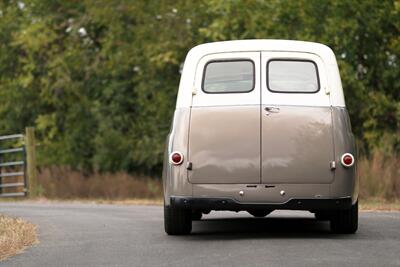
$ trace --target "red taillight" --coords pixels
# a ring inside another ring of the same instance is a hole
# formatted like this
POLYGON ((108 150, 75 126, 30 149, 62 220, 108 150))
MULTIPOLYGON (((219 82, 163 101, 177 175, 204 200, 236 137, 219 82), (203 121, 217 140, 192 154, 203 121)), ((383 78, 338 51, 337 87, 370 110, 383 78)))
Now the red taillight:
POLYGON ((170 155, 170 162, 175 165, 178 165, 182 163, 183 161, 183 157, 182 153, 178 152, 172 152, 170 155))
POLYGON ((343 160, 344 164, 349 165, 351 165, 353 161, 352 159, 353 158, 347 155, 343 158, 343 160))
POLYGON ((346 153, 342 155, 341 160, 342 165, 346 167, 350 167, 353 166, 354 162, 354 157, 353 155, 349 153, 346 153))

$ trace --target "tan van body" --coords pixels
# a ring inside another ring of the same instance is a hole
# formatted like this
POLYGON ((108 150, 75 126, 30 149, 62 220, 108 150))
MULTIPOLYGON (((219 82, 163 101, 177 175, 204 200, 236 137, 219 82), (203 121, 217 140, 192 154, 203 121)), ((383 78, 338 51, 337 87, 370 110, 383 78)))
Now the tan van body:
POLYGON ((356 177, 356 155, 354 138, 344 100, 343 91, 335 55, 329 47, 317 43, 280 40, 243 40, 202 44, 191 49, 185 60, 180 83, 176 108, 170 133, 167 138, 163 175, 166 232, 170 234, 185 234, 190 232, 192 219, 201 218, 201 214, 214 210, 248 211, 255 216, 261 217, 276 209, 291 209, 308 210, 315 213, 317 218, 330 220, 332 229, 336 232, 355 232, 357 228, 358 208, 358 181, 356 177))

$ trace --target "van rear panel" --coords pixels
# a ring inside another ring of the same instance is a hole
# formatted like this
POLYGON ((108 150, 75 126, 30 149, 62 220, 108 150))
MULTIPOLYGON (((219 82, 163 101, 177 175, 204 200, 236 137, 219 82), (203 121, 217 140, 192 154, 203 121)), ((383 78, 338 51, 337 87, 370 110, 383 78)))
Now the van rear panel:
POLYGON ((330 165, 334 158, 334 149, 333 145, 331 107, 287 106, 276 106, 277 110, 273 112, 264 111, 267 106, 263 106, 262 119, 262 183, 267 184, 304 184, 331 183, 334 178, 333 172, 330 165))
POLYGON ((192 170, 188 172, 188 178, 191 183, 210 183, 219 184, 223 183, 227 184, 236 183, 260 183, 260 109, 259 105, 249 106, 232 106, 204 107, 192 108, 191 113, 188 153, 190 162, 192 163, 192 170))

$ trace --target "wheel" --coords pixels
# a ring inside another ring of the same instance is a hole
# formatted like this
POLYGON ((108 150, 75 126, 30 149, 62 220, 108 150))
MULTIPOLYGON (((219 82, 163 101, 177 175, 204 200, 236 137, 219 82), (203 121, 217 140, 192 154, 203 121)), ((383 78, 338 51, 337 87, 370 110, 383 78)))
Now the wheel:
POLYGON ((198 211, 194 211, 196 210, 192 211, 191 216, 192 221, 197 220, 195 221, 201 220, 202 216, 202 212, 198 211))
POLYGON ((335 233, 339 233, 352 234, 356 232, 358 228, 358 200, 350 209, 344 210, 340 210, 333 212, 331 217, 330 220, 330 224, 331 232, 335 233))
POLYGON ((247 212, 253 216, 256 217, 261 218, 266 216, 272 211, 266 210, 248 210, 247 212))
POLYGON ((315 215, 314 213, 316 219, 321 221, 325 221, 330 219, 329 213, 322 211, 317 211, 319 212, 315 212, 315 215))
POLYGON ((192 222, 191 217, 192 213, 191 210, 178 208, 171 206, 165 206, 164 204, 164 224, 165 232, 169 235, 183 235, 188 234, 191 232, 192 228, 192 222))

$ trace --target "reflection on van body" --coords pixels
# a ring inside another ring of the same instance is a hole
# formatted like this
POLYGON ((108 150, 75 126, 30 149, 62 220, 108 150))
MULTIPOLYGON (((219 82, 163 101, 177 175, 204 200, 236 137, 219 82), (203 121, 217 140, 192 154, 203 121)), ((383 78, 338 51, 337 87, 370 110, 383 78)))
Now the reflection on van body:
POLYGON ((275 40, 245 40, 211 43, 197 46, 189 51, 183 68, 172 126, 168 136, 163 170, 165 229, 168 234, 188 234, 191 230, 191 222, 212 210, 246 211, 257 217, 262 217, 276 209, 291 209, 308 210, 314 213, 317 219, 329 220, 333 232, 356 233, 358 221, 358 182, 356 175, 354 138, 352 133, 335 56, 331 49, 324 45, 310 42, 275 40))

